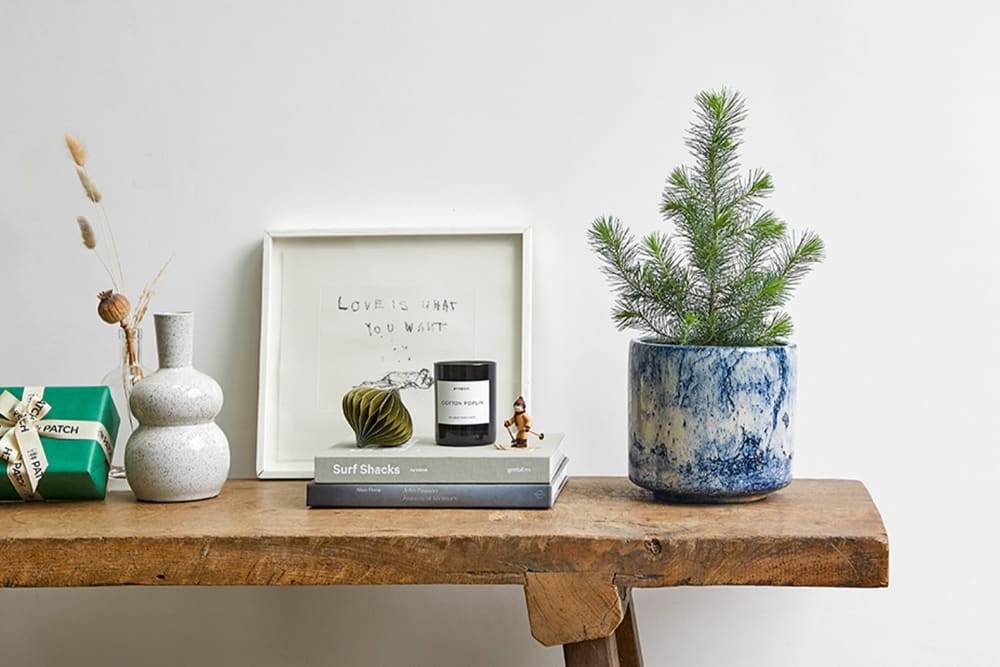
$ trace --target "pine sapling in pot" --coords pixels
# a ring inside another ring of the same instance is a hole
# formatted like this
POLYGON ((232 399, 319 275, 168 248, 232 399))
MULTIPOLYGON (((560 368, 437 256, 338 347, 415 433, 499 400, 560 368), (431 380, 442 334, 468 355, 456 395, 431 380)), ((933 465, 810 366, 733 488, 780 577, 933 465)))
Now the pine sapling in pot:
POLYGON ((782 310, 800 280, 825 255, 822 240, 812 231, 795 236, 763 202, 774 190, 771 174, 759 169, 740 174, 738 157, 746 111, 741 95, 724 90, 697 95, 697 119, 690 130, 686 141, 695 165, 678 167, 669 175, 659 210, 676 231, 672 237, 661 231, 653 231, 638 241, 616 217, 601 217, 594 221, 589 233, 590 244, 601 260, 616 299, 612 317, 619 329, 637 329, 658 342, 710 346, 764 346, 785 344, 792 332, 791 318, 782 310))
POLYGON ((667 180, 659 209, 674 232, 653 231, 638 240, 616 217, 595 219, 587 235, 591 247, 598 256, 615 298, 611 319, 620 330, 635 329, 643 335, 630 344, 629 435, 630 478, 663 500, 691 502, 728 502, 758 499, 790 483, 796 375, 796 349, 789 342, 793 323, 784 308, 801 279, 824 257, 824 243, 814 232, 793 233, 764 203, 773 190, 772 176, 762 169, 741 172, 738 153, 743 137, 746 106, 739 93, 725 89, 700 93, 696 98, 696 117, 685 138, 694 164, 673 169, 667 180))

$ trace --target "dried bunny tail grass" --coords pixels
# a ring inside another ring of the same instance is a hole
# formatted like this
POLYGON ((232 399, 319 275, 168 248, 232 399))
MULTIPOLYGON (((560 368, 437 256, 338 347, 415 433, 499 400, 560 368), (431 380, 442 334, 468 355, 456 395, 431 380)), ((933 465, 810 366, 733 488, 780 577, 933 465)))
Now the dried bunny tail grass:
POLYGON ((76 219, 81 233, 81 237, 84 245, 87 249, 94 250, 97 245, 96 235, 92 227, 88 221, 84 216, 78 216, 76 219))
POLYGON ((111 280, 117 292, 118 286, 117 281, 106 260, 97 249, 97 238, 94 230, 87 219, 83 216, 78 216, 76 219, 79 227, 83 244, 88 249, 94 251, 111 280))
POLYGON ((134 329, 137 329, 148 310, 152 298, 155 294, 155 288, 171 261, 171 259, 168 259, 149 283, 143 288, 132 314, 132 320, 129 325, 134 329))
POLYGON ((106 211, 101 203, 102 195, 90 177, 85 166, 87 156, 85 148, 75 137, 67 133, 63 138, 76 166, 76 171, 80 182, 88 199, 95 204, 100 211, 98 225, 102 238, 102 248, 108 256, 107 259, 101 255, 101 251, 96 249, 96 236, 88 221, 81 216, 78 220, 84 244, 88 249, 94 249, 112 280, 116 292, 125 292, 125 276, 115 239, 106 211), (115 266, 117 272, 111 270, 111 266, 115 266))
POLYGON ((69 134, 66 134, 64 138, 73 160, 75 164, 81 167, 85 165, 87 154, 85 149, 81 143, 76 138, 69 134))
POLYGON ((95 203, 99 203, 102 198, 100 193, 83 168, 78 168, 77 170, 78 176, 88 198, 95 203))

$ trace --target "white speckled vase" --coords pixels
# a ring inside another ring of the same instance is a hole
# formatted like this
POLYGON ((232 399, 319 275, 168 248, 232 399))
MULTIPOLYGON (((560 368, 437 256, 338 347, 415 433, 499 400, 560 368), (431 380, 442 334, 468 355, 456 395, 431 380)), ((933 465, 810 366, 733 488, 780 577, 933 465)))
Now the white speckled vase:
POLYGON ((221 388, 215 380, 192 367, 194 314, 189 312, 159 313, 154 316, 160 370, 138 382, 132 390, 130 406, 140 426, 129 438, 125 458, 127 480, 138 500, 160 502, 179 502, 210 498, 218 495, 228 475, 230 454, 227 438, 214 421, 222 406, 223 396, 221 388))

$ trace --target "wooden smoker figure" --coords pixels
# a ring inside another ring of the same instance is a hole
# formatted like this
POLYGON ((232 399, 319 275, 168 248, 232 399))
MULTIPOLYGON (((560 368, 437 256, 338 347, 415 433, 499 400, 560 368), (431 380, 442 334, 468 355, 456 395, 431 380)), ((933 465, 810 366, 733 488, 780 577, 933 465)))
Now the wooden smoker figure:
POLYGON ((543 433, 537 433, 531 430, 532 422, 531 418, 526 411, 526 403, 523 396, 519 396, 513 404, 514 413, 512 417, 504 421, 504 425, 511 437, 510 445, 514 448, 527 448, 527 437, 529 434, 537 436, 541 441, 545 437, 543 433), (516 435, 511 432, 510 427, 513 426, 517 429, 516 435))

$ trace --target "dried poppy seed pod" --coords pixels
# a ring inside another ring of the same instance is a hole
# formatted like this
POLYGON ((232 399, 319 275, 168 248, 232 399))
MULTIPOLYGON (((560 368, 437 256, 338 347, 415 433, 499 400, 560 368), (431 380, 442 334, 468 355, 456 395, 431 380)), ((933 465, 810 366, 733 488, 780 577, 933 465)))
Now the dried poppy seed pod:
POLYGON ((129 315, 131 308, 130 303, 124 295, 109 290, 101 292, 98 296, 100 301, 98 307, 98 313, 102 320, 110 324, 117 324, 121 322, 129 315))

